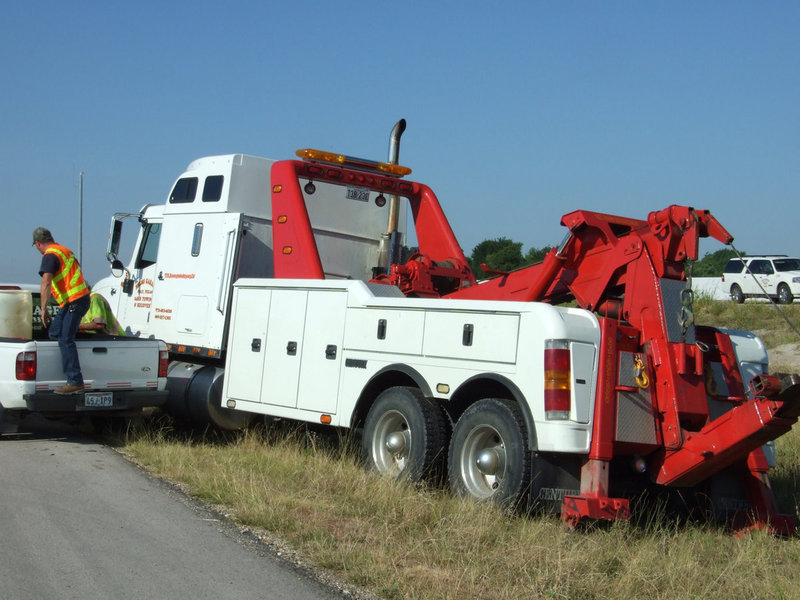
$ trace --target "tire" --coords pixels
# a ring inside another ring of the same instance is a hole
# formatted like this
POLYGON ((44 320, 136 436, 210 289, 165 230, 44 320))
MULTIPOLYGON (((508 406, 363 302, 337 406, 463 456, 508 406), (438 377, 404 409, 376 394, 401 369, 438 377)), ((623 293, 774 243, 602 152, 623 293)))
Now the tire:
POLYGON ((415 482, 439 477, 442 472, 447 441, 448 424, 440 406, 426 397, 416 388, 404 387, 392 387, 381 393, 369 411, 364 427, 362 438, 362 459, 366 468, 379 473, 415 482))
POLYGON ((483 501, 491 501, 505 508, 516 509, 524 506, 531 480, 531 456, 521 411, 516 403, 508 400, 490 398, 479 401, 468 408, 459 419, 454 429, 449 449, 448 464, 448 476, 450 487, 456 495, 483 501))
POLYGON ((732 284, 730 291, 730 296, 733 301, 740 304, 744 303, 745 297, 739 285, 737 284, 732 284))
POLYGON ((790 289, 786 283, 782 283, 778 285, 777 293, 778 303, 783 304, 791 304, 793 300, 793 295, 790 289))

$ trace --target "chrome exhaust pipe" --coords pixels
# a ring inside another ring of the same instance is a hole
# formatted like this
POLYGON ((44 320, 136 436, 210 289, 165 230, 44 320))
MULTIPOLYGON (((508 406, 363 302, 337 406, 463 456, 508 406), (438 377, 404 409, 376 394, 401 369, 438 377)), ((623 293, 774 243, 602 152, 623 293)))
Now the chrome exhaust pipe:
MULTIPOLYGON (((400 255, 400 241, 398 232, 399 210, 398 204, 399 200, 396 195, 390 195, 389 200, 389 212, 387 230, 381 237, 379 249, 378 269, 384 273, 388 273, 390 266, 398 260, 400 255)), ((398 164, 400 139, 406 128, 406 119, 401 119, 393 126, 390 136, 388 155, 388 163, 393 164, 398 164)))

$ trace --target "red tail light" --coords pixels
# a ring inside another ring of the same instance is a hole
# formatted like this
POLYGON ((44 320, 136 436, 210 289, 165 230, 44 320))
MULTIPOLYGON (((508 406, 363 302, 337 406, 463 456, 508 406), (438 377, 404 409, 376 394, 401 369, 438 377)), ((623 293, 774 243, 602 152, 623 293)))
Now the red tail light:
POLYGON ((566 420, 570 418, 571 404, 571 373, 570 364, 571 360, 568 342, 564 340, 546 340, 544 354, 544 401, 545 415, 548 420, 566 420))
POLYGON ((169 356, 168 351, 164 350, 159 351, 158 378, 167 377, 169 361, 169 356))
POLYGON ((18 353, 16 360, 16 380, 28 381, 35 380, 36 378, 37 365, 36 352, 30 351, 18 353))

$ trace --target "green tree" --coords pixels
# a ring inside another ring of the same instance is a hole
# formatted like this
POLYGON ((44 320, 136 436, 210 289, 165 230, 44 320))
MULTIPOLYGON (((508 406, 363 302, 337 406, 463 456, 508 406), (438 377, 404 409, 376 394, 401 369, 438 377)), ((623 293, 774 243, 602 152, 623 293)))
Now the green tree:
POLYGON ((528 265, 541 262, 546 254, 552 248, 548 246, 540 248, 531 247, 523 257, 522 250, 522 243, 514 241, 504 237, 494 239, 485 240, 474 247, 471 255, 468 259, 471 268, 477 279, 483 279, 488 276, 481 268, 481 264, 485 263, 489 269, 506 272, 521 268, 528 265))
POLYGON ((533 264, 541 262, 544 258, 547 253, 551 250, 552 246, 544 246, 546 247, 539 248, 531 247, 525 255, 525 264, 533 264))
POLYGON ((485 240, 474 247, 468 262, 477 279, 487 278, 481 267, 481 263, 485 263, 489 269, 500 271, 510 271, 525 265, 525 260, 521 253, 522 243, 513 241, 504 237, 490 240, 485 240))
POLYGON ((735 252, 731 249, 727 248, 723 248, 712 253, 706 253, 703 257, 694 264, 692 275, 698 277, 718 277, 722 275, 724 267, 730 259, 736 256, 735 252))

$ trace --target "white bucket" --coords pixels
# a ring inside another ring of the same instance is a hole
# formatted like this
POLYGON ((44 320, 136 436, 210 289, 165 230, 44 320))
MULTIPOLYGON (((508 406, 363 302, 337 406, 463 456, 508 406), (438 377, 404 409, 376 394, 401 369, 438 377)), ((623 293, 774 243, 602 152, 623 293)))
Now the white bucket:
POLYGON ((16 290, 0 290, 0 337, 32 339, 32 295, 30 291, 16 290))

